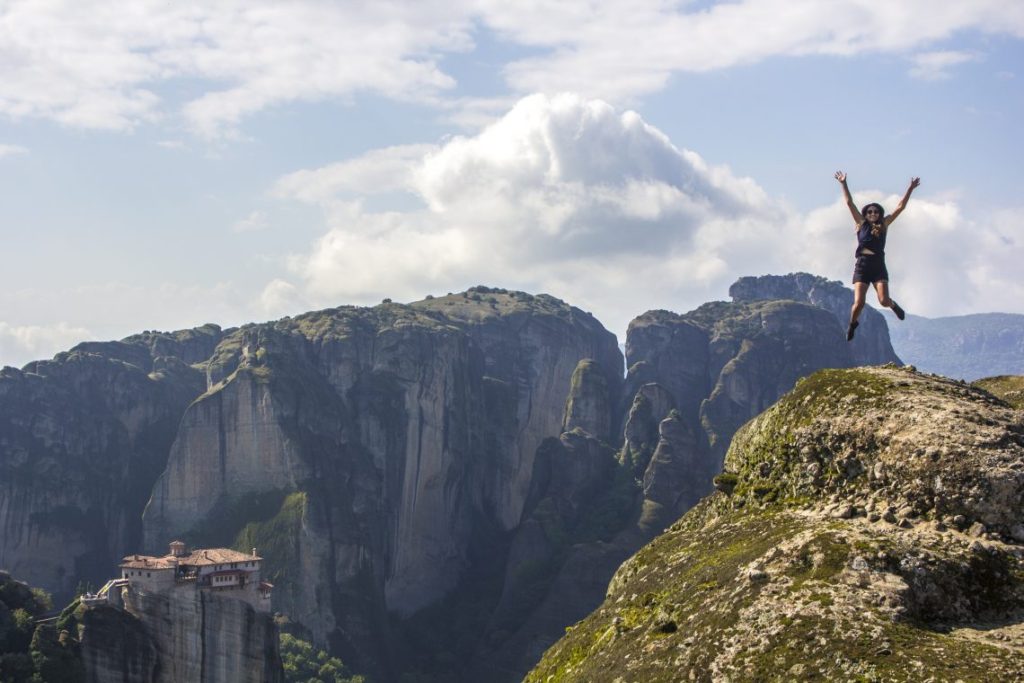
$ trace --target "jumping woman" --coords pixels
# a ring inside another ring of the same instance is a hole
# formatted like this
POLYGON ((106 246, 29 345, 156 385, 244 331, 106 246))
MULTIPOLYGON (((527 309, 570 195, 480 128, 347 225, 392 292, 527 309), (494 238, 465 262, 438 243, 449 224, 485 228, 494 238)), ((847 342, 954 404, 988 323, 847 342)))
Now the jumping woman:
POLYGON ((858 324, 858 318, 864 306, 866 293, 869 285, 873 283, 881 306, 891 308, 899 320, 905 319, 905 312, 889 295, 887 271, 884 258, 884 250, 888 228, 906 207, 912 192, 920 183, 920 178, 914 177, 894 212, 886 217, 883 207, 877 203, 869 203, 860 210, 855 206, 847 184, 847 174, 838 170, 834 176, 841 184, 845 200, 854 220, 857 232, 858 246, 856 252, 856 263, 853 276, 854 300, 847 332, 847 340, 852 341, 858 324))

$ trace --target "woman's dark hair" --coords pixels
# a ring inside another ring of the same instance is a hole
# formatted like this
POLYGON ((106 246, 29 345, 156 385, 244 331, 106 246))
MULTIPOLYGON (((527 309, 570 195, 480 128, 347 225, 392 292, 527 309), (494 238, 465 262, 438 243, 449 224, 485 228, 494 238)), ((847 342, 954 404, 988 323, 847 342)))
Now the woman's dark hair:
POLYGON ((880 214, 879 223, 882 225, 874 225, 871 229, 872 235, 878 237, 885 228, 884 223, 882 223, 882 219, 886 215, 883 207, 877 203, 870 203, 861 208, 861 214, 867 222, 866 214, 869 208, 877 208, 880 214))
POLYGON ((876 203, 870 203, 861 208, 861 215, 866 218, 867 210, 870 208, 877 208, 883 218, 886 214, 884 208, 880 204, 876 203))

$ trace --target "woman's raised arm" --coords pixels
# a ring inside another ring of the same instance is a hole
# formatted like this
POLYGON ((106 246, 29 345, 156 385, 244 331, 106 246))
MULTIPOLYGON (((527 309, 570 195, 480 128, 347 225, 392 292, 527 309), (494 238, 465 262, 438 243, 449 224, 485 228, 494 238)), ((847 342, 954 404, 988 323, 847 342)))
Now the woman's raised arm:
POLYGON ((846 203, 850 211, 856 225, 859 226, 864 220, 854 203, 847 184, 847 176, 845 172, 841 171, 837 171, 834 177, 840 182, 846 203))
POLYGON ((920 177, 913 177, 904 195, 900 201, 897 207, 887 219, 887 224, 891 224, 901 212, 905 209, 907 204, 914 189, 920 185, 920 177))

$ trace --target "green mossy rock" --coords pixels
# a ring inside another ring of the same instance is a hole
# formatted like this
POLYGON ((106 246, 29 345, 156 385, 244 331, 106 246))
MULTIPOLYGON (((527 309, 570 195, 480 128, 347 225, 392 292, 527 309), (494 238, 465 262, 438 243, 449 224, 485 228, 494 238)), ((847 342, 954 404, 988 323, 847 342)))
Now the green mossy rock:
POLYGON ((621 566, 611 582, 605 602, 550 649, 526 681, 824 681, 1019 680, 1024 674, 1024 426, 1020 412, 978 388, 905 369, 883 367, 818 371, 735 434, 718 490, 621 566))
POLYGON ((983 389, 1003 400, 1017 409, 1024 409, 1024 376, 1016 375, 1004 375, 981 379, 973 382, 972 386, 983 389))

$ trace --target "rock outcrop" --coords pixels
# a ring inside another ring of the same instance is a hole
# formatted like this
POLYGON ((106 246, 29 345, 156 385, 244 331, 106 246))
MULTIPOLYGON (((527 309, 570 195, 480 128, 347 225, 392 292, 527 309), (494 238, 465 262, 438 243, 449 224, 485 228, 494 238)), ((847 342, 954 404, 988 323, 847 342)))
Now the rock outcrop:
POLYGON ((994 376, 975 381, 972 385, 995 395, 1017 409, 1024 409, 1024 375, 1011 375, 1009 376, 994 376))
MULTIPOLYGON (((807 303, 830 311, 845 331, 848 322, 853 301, 853 292, 838 281, 832 281, 806 273, 795 273, 783 276, 742 277, 730 287, 729 293, 735 302, 762 300, 793 300, 807 303)), ((900 324, 893 316, 894 326, 891 331, 883 315, 872 308, 870 303, 863 309, 859 319, 860 325, 850 347, 856 365, 877 365, 891 362, 900 363, 889 337, 900 331, 900 324)), ((874 296, 874 292, 869 290, 868 295, 869 302, 874 296)))
POLYGON ((893 345, 904 360, 922 370, 969 381, 999 375, 1024 373, 1024 314, 985 313, 971 315, 931 318, 909 315, 904 323, 892 326, 890 332, 893 345))
POLYGON ((665 491, 675 491, 675 498, 661 516, 670 523, 710 490, 710 479, 719 469, 735 429, 778 399, 802 377, 821 368, 851 367, 856 363, 833 316, 819 307, 790 301, 753 301, 744 303, 712 302, 684 315, 651 310, 630 323, 626 347, 628 371, 626 386, 632 401, 625 428, 626 442, 623 455, 643 477, 646 491, 660 490, 658 505, 668 502, 665 491), (675 484, 660 485, 658 479, 663 476, 677 482, 686 480, 692 484, 688 493, 675 484), (676 410, 669 424, 661 424, 671 410, 676 410))
POLYGON ((49 361, 32 362, 20 370, 8 367, 0 370, 0 567, 28 577, 64 601, 82 579, 101 585, 115 560, 137 548, 141 538, 141 513, 154 483, 164 467, 184 409, 203 388, 202 373, 189 364, 210 355, 223 333, 213 325, 172 334, 146 333, 117 342, 81 344, 49 361))
MULTIPOLYGON (((854 366, 843 332, 832 314, 816 306, 790 301, 755 301, 743 303, 711 303, 684 315, 661 311, 651 311, 632 321, 625 344, 629 369, 619 407, 623 441, 610 472, 592 463, 613 464, 592 445, 599 440, 582 429, 563 436, 560 446, 551 446, 534 477, 541 489, 554 478, 549 467, 562 468, 561 484, 546 487, 536 506, 529 506, 513 539, 502 599, 488 630, 501 640, 483 649, 470 680, 514 680, 540 656, 546 646, 561 636, 565 625, 583 617, 601 602, 608 581, 619 564, 711 491, 711 478, 721 470, 724 453, 736 428, 789 391, 799 378, 820 368, 854 366), (580 481, 590 487, 586 506, 570 504, 573 494, 582 488, 580 481), (503 618, 514 604, 525 614, 517 628, 515 619, 503 618)), ((567 405, 565 426, 576 425, 572 417, 581 401, 571 398, 567 405)))
POLYGON ((390 655, 387 635, 389 614, 406 616, 446 596, 470 566, 475 529, 482 524, 508 531, 518 525, 530 489, 535 456, 543 441, 562 432, 564 405, 575 375, 579 391, 566 419, 607 431, 621 378, 621 358, 613 336, 588 315, 551 297, 477 288, 464 294, 430 299, 410 305, 386 304, 370 309, 345 307, 243 328, 225 338, 208 364, 209 387, 184 414, 167 464, 144 514, 145 547, 153 550, 175 536, 194 543, 233 545, 251 541, 280 572, 274 606, 309 628, 317 642, 330 642, 346 661, 386 676, 390 655), (282 529, 291 530, 291 542, 278 540, 282 529))
POLYGON ((548 651, 527 681, 702 680, 1013 680, 1024 676, 1024 422, 1022 413, 984 391, 946 379, 892 367, 818 371, 736 433, 715 492, 617 570, 603 604, 548 651))
POLYGON ((200 683, 282 683, 284 676, 278 645, 277 627, 269 613, 258 612, 244 601, 188 587, 163 593, 144 593, 129 587, 122 588, 124 609, 104 605, 83 609, 79 618, 81 649, 88 683, 177 683, 185 680, 200 683))

